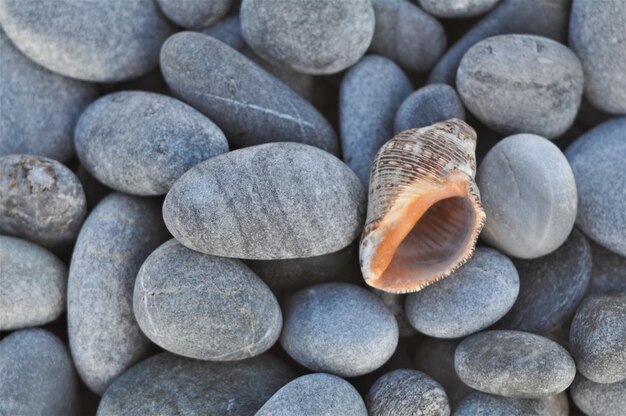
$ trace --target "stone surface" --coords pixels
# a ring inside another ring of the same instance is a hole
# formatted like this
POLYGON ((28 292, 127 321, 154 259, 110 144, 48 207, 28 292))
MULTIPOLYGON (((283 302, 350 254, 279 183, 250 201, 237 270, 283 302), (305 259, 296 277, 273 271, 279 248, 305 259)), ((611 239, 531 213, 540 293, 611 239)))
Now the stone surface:
POLYGON ((161 50, 161 68, 167 84, 176 95, 202 112, 222 128, 233 147, 241 147, 270 142, 295 141, 313 145, 333 153, 338 153, 338 145, 335 132, 326 119, 305 100, 243 55, 212 37, 197 33, 183 32, 170 37, 161 50))
POLYGON ((414 416, 418 415, 429 416, 450 416, 450 406, 445 392, 441 385, 424 373, 409 369, 400 369, 388 373, 379 378, 373 385, 367 395, 367 404, 370 416, 414 416))
POLYGON ((0 157, 0 232, 29 240, 51 249, 55 249, 66 246, 76 238, 86 213, 86 201, 82 186, 75 174, 64 165, 50 158, 28 155, 9 155, 0 157))
POLYGON ((446 35, 442 26, 438 21, 407 0, 372 0, 376 21, 374 35, 370 47, 371 52, 382 55, 393 60, 408 71, 426 72, 432 68, 444 51, 446 46, 446 35))
POLYGON ((114 193, 103 199, 88 216, 76 242, 70 267, 67 298, 68 330, 71 352, 77 371, 87 386, 97 394, 102 394, 108 385, 122 372, 146 355, 150 343, 141 331, 134 318, 132 302, 134 281, 141 265, 146 258, 166 237, 166 233, 157 201, 114 193))
POLYGON ((167 227, 176 239, 189 248, 212 255, 245 259, 266 260, 316 256, 333 252, 343 248, 355 240, 360 233, 364 217, 365 191, 354 173, 335 157, 314 147, 296 143, 272 143, 233 151, 213 158, 192 168, 179 179, 167 195, 163 208, 163 214, 167 227))
POLYGON ((143 416, 149 414, 163 415, 180 413, 195 414, 251 416, 278 390, 295 377, 291 369, 274 356, 267 354, 243 361, 224 363, 189 359, 165 352, 141 362, 120 376, 107 390, 98 408, 98 416, 143 416))
POLYGON ((407 129, 426 127, 438 122, 456 118, 456 119, 465 120, 465 111, 460 98, 454 89, 446 84, 431 84, 423 87, 414 92, 403 101, 395 116, 394 123, 394 135, 407 129))
POLYGON ((240 17, 237 15, 234 16, 226 17, 215 24, 202 30, 201 33, 208 35, 217 39, 226 44, 237 51, 241 51, 246 48, 245 41, 242 34, 240 17))
POLYGON ((504 134, 531 133, 552 139, 562 134, 572 125, 582 99, 584 77, 581 63, 575 55, 563 45, 548 38, 529 35, 510 34, 493 37, 481 41, 467 51, 459 65, 456 81, 457 89, 467 109, 494 131, 504 134))
POLYGON ((156 0, 160 8, 167 17, 178 25, 188 29, 201 28, 207 27, 217 22, 225 16, 235 2, 234 0, 156 0))
POLYGON ((626 380, 626 293, 619 292, 588 296, 579 307, 571 324, 569 340, 571 353, 575 360, 578 371, 589 380, 598 383, 614 383, 626 380))
POLYGON ((506 314, 513 305, 518 295, 520 284, 517 271, 511 260, 496 250, 479 246, 470 260, 458 269, 450 276, 414 293, 407 295, 406 313, 411 324, 419 331, 430 336, 442 338, 455 338, 465 336, 489 327, 506 314))
POLYGON ((404 100, 413 90, 411 83, 402 70, 392 61, 381 56, 368 55, 347 71, 341 82, 339 111, 340 123, 340 134, 344 161, 357 175, 366 188, 369 183, 371 166, 376 153, 380 147, 394 136, 393 129, 394 118, 398 109, 404 100))
POLYGON ((570 394, 576 406, 586 414, 590 415, 605 416, 623 416, 626 412, 626 380, 619 382, 607 384, 594 382, 585 378, 579 373, 570 388, 570 394))
POLYGON ((372 39, 374 31, 374 13, 370 0, 329 0, 312 2, 304 0, 291 0, 278 2, 270 0, 243 0, 240 12, 243 34, 247 44, 259 55, 267 60, 287 66, 299 72, 318 75, 337 73, 351 66, 364 55, 372 39))
POLYGON ((18 415, 65 416, 78 414, 79 409, 78 396, 78 384, 70 356, 65 346, 58 338, 47 331, 39 329, 30 329, 13 332, 0 341, 0 415, 18 415))
POLYGON ((626 58, 626 32, 623 28, 626 17, 626 2, 621 0, 595 1, 573 0, 572 5, 569 29, 569 46, 581 60, 585 73, 585 96, 595 107, 608 113, 621 114, 626 114, 626 58))
POLYGON ((593 261, 592 263, 591 280, 589 290, 592 293, 602 293, 614 291, 622 292, 626 292, 626 258, 616 254, 591 241, 590 243, 593 261))
POLYGON ((439 0, 417 0, 418 4, 428 13, 439 18, 466 18, 478 16, 485 13, 495 7, 500 0, 452 0, 443 2, 439 0))
POLYGON ((53 254, 42 247, 24 240, 12 237, 0 235, 0 331, 4 331, 21 328, 38 326, 52 321, 59 317, 65 308, 67 277, 67 266, 53 254))
POLYGON ((478 392, 474 392, 468 396, 462 401, 454 412, 454 416, 494 416, 498 415, 517 416, 556 416, 551 413, 545 402, 539 399, 525 399, 504 397, 478 392))
POLYGON ((267 401, 255 416, 300 416, 304 415, 315 416, 332 416, 336 415, 369 416, 362 398, 351 384, 339 377, 328 374, 319 373, 302 376, 292 381, 283 387, 267 401))
POLYGON ((287 353, 300 364, 314 371, 333 373, 345 377, 351 377, 366 374, 380 367, 391 357, 398 343, 398 328, 394 316, 376 296, 364 289, 354 285, 338 283, 329 283, 312 286, 302 290, 293 295, 283 310, 284 322, 280 343, 287 353))
POLYGON ((75 135, 76 152, 83 166, 100 182, 118 191, 138 195, 156 195, 165 194, 179 177, 191 167, 211 157, 228 151, 228 144, 222 131, 210 120, 193 108, 173 98, 163 95, 138 91, 123 91, 104 96, 89 106, 82 114, 77 125, 75 135))
POLYGON ((624 195, 626 191, 626 171, 624 167, 624 161, 626 157, 626 140, 624 140, 626 128, 626 117, 620 117, 608 121, 588 131, 577 139, 565 152, 575 177, 578 190, 578 205, 577 224, 586 235, 601 245, 618 254, 626 257, 626 199, 624 195))
POLYGON ((380 298, 388 309, 392 312, 396 319, 398 325, 399 335, 402 338, 410 337, 416 335, 417 333, 415 329, 410 323, 405 312, 405 304, 407 295, 387 292, 372 287, 370 289, 376 296, 380 298))
POLYGON ((574 361, 567 351, 555 342, 534 334, 518 331, 498 331, 492 330, 470 336, 460 343, 455 354, 455 369, 462 381, 472 388, 487 393, 516 398, 540 398, 564 391, 573 381, 576 370, 574 361))
POLYGON ((481 237, 491 245, 509 255, 527 259, 543 256, 555 250, 566 240, 572 229, 576 218, 577 196, 577 184, 567 159, 555 145, 541 137, 529 134, 519 134, 505 138, 492 147, 479 166, 477 174, 477 183, 481 193, 481 199, 487 218, 481 237))
POLYGON ((545 404, 548 411, 549 416, 570 416, 570 408, 568 395, 566 391, 557 394, 546 397, 540 400, 545 404))

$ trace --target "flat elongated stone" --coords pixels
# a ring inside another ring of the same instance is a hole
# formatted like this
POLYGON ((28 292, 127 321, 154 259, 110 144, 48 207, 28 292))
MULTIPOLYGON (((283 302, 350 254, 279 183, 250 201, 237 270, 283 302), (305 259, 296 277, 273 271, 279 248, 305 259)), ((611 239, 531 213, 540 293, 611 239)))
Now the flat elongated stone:
POLYGON ((596 383, 587 379, 579 373, 570 388, 570 392, 572 399, 578 408, 588 415, 615 416, 623 416, 626 412, 626 380, 614 383, 596 383))
POLYGON ((156 0, 160 8, 167 17, 174 22, 182 27, 190 29, 207 27, 217 22, 228 13, 235 0, 156 0))
POLYGON ((401 104, 395 116, 394 123, 394 135, 407 129, 426 127, 438 122, 456 118, 456 119, 465 120, 465 111, 462 102, 455 90, 447 84, 432 84, 423 87, 409 95, 401 104))

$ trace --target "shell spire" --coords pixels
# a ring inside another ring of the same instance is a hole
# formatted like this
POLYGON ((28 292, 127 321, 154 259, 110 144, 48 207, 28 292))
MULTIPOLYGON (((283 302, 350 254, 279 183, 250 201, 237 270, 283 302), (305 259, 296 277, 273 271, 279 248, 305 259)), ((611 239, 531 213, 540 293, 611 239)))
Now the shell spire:
POLYGON ((476 145, 476 133, 469 125, 459 119, 451 119, 428 127, 403 131, 382 146, 376 156, 371 170, 368 209, 366 223, 360 242, 360 259, 362 274, 369 285, 388 292, 399 293, 415 292, 432 283, 449 275, 472 256, 477 238, 485 223, 485 214, 481 206, 479 192, 474 180, 476 171, 475 149, 476 145))

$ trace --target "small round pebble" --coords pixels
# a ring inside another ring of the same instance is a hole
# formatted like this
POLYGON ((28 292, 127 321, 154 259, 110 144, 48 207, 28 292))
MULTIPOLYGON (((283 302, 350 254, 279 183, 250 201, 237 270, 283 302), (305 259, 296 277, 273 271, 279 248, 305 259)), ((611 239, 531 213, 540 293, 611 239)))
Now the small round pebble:
POLYGON ((441 121, 452 119, 456 119, 465 120, 465 111, 462 103, 456 91, 451 87, 445 84, 432 84, 423 87, 409 95, 403 102, 396 113, 394 123, 394 135, 407 129, 426 127, 441 121))
POLYGON ((378 379, 372 386, 367 395, 367 405, 370 416, 450 416, 450 406, 445 392, 441 385, 427 375, 417 370, 405 369, 400 369, 389 372, 378 379))
POLYGON ((478 16, 487 12, 497 5, 500 0, 450 0, 446 1, 436 0, 418 0, 418 4, 428 13, 439 18, 466 18, 478 16))
POLYGON ((570 394, 577 407, 587 415, 600 416, 622 416, 626 414, 626 380, 614 383, 596 383, 587 379, 579 373, 570 388, 570 394))
POLYGON ((511 256, 527 259, 543 256, 557 249, 567 238, 571 232, 576 219, 577 199, 577 185, 568 161, 560 150, 552 143, 542 137, 530 134, 519 134, 505 138, 492 147, 479 166, 477 174, 477 183, 481 193, 481 199, 487 218, 481 237, 491 245, 511 256))
POLYGON ((504 397, 478 392, 474 392, 466 397, 459 405, 454 412, 453 416, 551 416, 558 416, 552 414, 544 401, 539 399, 525 399, 504 397))
POLYGON ((626 257, 618 255, 591 241, 590 243, 593 260, 592 264, 591 281, 589 289, 590 293, 604 293, 613 291, 626 292, 626 257))
POLYGON ((281 345, 290 356, 302 365, 314 371, 327 372, 346 377, 353 377, 369 373, 382 366, 391 356, 395 350, 398 342, 398 328, 394 316, 376 296, 365 289, 354 285, 338 283, 330 283, 312 286, 294 294, 284 309, 284 325, 280 340, 281 345))
POLYGON ((492 330, 473 335, 462 341, 457 348, 455 355, 455 369, 462 381, 472 388, 487 393, 516 398, 540 398, 564 391, 573 381, 576 371, 574 360, 565 349, 552 340, 533 334, 519 331, 504 331, 492 330))
POLYGON ((337 73, 356 63, 365 53, 372 39, 375 23, 374 12, 370 0, 327 0, 321 1, 293 0, 282 1, 266 0, 243 0, 240 12, 243 34, 247 44, 259 55, 269 61, 285 65, 299 72, 316 75, 337 73))
POLYGON ((207 27, 217 22, 225 16, 235 2, 234 0, 156 0, 160 8, 167 17, 178 25, 188 29, 198 29, 207 27))

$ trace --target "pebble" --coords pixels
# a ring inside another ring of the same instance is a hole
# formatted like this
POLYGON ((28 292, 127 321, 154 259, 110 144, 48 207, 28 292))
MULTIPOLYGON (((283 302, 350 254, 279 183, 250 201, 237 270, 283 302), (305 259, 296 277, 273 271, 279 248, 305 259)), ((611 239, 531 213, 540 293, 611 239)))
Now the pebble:
POLYGON ((465 111, 460 98, 454 89, 446 84, 432 84, 423 87, 414 92, 405 99, 400 106, 395 116, 394 125, 394 135, 402 131, 414 128, 426 127, 441 121, 445 121, 451 119, 456 119, 465 120, 465 111))
POLYGON ((328 372, 344 377, 353 377, 369 373, 380 367, 391 357, 398 343, 398 327, 393 315, 375 295, 358 286, 342 283, 329 283, 312 286, 302 290, 293 295, 283 310, 284 316, 284 323, 280 341, 283 348, 294 360, 313 371, 328 372))
POLYGON ((319 256, 342 249, 358 237, 364 220, 365 191, 354 173, 338 159, 328 153, 313 147, 296 143, 271 143, 233 151, 213 158, 192 168, 178 180, 167 195, 163 208, 165 223, 174 237, 189 248, 212 255, 245 259, 264 260, 319 256))
POLYGON ((624 169, 624 161, 626 157, 626 142, 625 138, 626 124, 626 116, 609 120, 586 132, 567 148, 565 154, 568 159, 575 177, 578 190, 578 211, 576 223, 585 234, 599 244, 622 256, 626 256, 626 189, 626 169, 624 169))
POLYGON ((576 219, 577 195, 577 184, 569 164, 562 152, 552 143, 542 137, 531 134, 517 134, 506 138, 497 143, 484 158, 479 166, 477 174, 477 182, 481 195, 481 200, 488 219, 480 237, 493 246, 511 256, 527 259, 536 258, 549 254, 563 244, 571 232, 576 219))
POLYGON ((260 56, 269 61, 287 66, 298 72, 315 75, 337 73, 353 65, 365 54, 374 34, 375 18, 370 0, 328 0, 320 2, 312 2, 305 0, 294 0, 279 2, 271 0, 243 0, 240 12, 243 34, 247 44, 260 56))
POLYGON ((373 288, 369 288, 378 298, 382 300, 385 305, 393 314, 397 321, 399 333, 399 337, 404 338, 410 337, 418 334, 409 321, 405 312, 406 294, 400 294, 387 292, 373 288))
POLYGON ((548 396, 540 400, 545 404, 548 411, 549 416, 570 416, 569 398, 567 392, 562 392, 555 395, 548 396))
POLYGON ((102 394, 108 385, 122 372, 145 356, 151 344, 141 331, 133 316, 132 296, 135 279, 141 265, 146 258, 166 237, 157 201, 114 193, 104 198, 88 216, 76 242, 70 266, 67 297, 68 331, 71 351, 77 371, 87 386, 97 394, 102 394))
POLYGON ((446 394, 442 386, 426 374, 416 370, 408 369, 399 369, 385 374, 374 383, 367 395, 367 405, 370 416, 413 416, 417 415, 430 416, 450 416, 450 407, 446 394))
POLYGON ((164 352, 141 362, 121 375, 106 391, 98 408, 97 416, 142 416, 150 414, 163 415, 182 413, 190 414, 253 416, 273 394, 296 376, 287 365, 274 356, 267 354, 246 360, 226 363, 195 360, 164 352))
POLYGON ((593 261, 591 275, 591 280, 589 290, 592 293, 604 293, 613 291, 626 292, 626 258, 616 254, 591 241, 590 243, 593 261))
POLYGON ((117 1, 113 2, 58 0, 53 2, 12 0, 0 0, 0 21, 5 32, 20 50, 33 61, 47 69, 65 76, 85 81, 102 82, 115 82, 134 78, 144 74, 157 66, 159 51, 163 42, 174 31, 174 27, 161 14, 154 0, 117 1))
POLYGON ((228 12, 236 0, 156 0, 163 13, 172 21, 178 25, 188 29, 196 29, 208 27, 220 21, 228 12))
POLYGON ((76 151, 83 166, 102 183, 118 191, 141 196, 165 194, 182 174, 195 165, 214 156, 228 151, 228 143, 223 133, 214 123, 192 107, 168 96, 140 91, 122 91, 102 97, 89 106, 82 114, 77 125, 75 136, 76 151))
POLYGON ((332 416, 336 415, 369 416, 362 398, 351 384, 339 377, 329 374, 319 373, 305 375, 294 380, 283 387, 267 401, 255 416, 332 416))
POLYGON ((192 358, 214 361, 234 361, 256 356, 266 351, 278 340, 282 325, 282 316, 279 304, 269 288, 248 268, 239 260, 211 256, 190 250, 173 239, 162 245, 147 258, 139 271, 135 284, 133 303, 135 317, 144 334, 159 346, 176 354, 192 358))
POLYGON ((225 132, 230 144, 236 148, 271 142, 295 141, 316 146, 334 154, 338 153, 337 137, 331 125, 312 105, 281 82, 238 52, 212 37, 198 33, 183 32, 170 37, 163 46, 161 53, 161 70, 170 89, 184 101, 198 109, 216 123, 225 132))
POLYGON ((9 155, 0 157, 0 232, 29 240, 50 249, 56 250, 68 245, 76 238, 86 213, 86 200, 82 185, 74 173, 61 163, 45 157, 29 155, 9 155))
POLYGON ((478 246, 472 258, 449 277, 434 283, 418 292, 408 294, 406 304, 406 313, 411 324, 420 332, 430 336, 441 338, 453 338, 462 337, 477 332, 490 326, 506 314, 516 301, 520 287, 517 270, 511 260, 496 250, 478 246))
POLYGON ((596 383, 587 379, 579 373, 571 386, 569 391, 573 401, 580 410, 589 415, 600 416, 623 416, 626 412, 626 380, 614 383, 596 383))
POLYGON ((368 55, 347 71, 341 83, 339 109, 341 141, 344 161, 357 175, 366 188, 368 186, 371 168, 374 158, 379 148, 394 136, 393 127, 395 114, 403 101, 413 90, 411 83, 402 70, 392 61, 381 56, 368 55))
POLYGON ((65 298, 67 279, 67 268, 63 262, 45 248, 21 239, 0 235, 0 331, 43 325, 56 319, 65 311, 65 298))
POLYGON ((564 391, 573 381, 576 370, 574 361, 567 351, 555 342, 535 334, 518 331, 504 331, 492 330, 473 335, 462 341, 457 348, 455 355, 455 369, 462 381, 472 388, 487 393, 516 398, 540 398, 564 391))
POLYGON ((475 416, 479 415, 490 416, 502 415, 511 416, 556 416, 549 409, 545 402, 539 399, 527 399, 504 397, 478 392, 474 392, 465 398, 459 405, 454 412, 454 416, 475 416))
POLYGON ((241 52, 243 50, 247 47, 244 40, 241 28, 241 21, 239 15, 235 15, 224 18, 215 24, 202 30, 201 33, 208 35, 224 43, 234 49, 241 52))
POLYGON ((623 29, 626 18, 626 2, 621 0, 587 1, 573 0, 572 5, 569 29, 569 46, 581 60, 585 73, 585 96, 594 106, 603 111, 615 114, 626 114, 626 108, 626 48, 626 33, 623 29))
POLYGON ((614 383, 626 380, 626 293, 622 292, 609 293, 589 296, 585 299, 578 309, 571 324, 569 339, 571 352, 576 362, 577 370, 588 379, 596 383, 614 383))
POLYGON ((582 233, 574 229, 567 241, 560 247, 549 255, 531 260, 516 260, 515 264, 519 273, 520 291, 518 298, 512 309, 498 325, 503 328, 545 334, 556 330, 572 317, 587 291, 591 277, 592 259, 590 246, 582 233))
POLYGON ((78 396, 78 385, 70 356, 64 344, 55 336, 49 332, 41 329, 27 329, 13 332, 0 341, 0 415, 35 415, 64 416, 78 414, 79 409, 78 396))
POLYGON ((384 56, 395 61, 407 71, 426 72, 432 68, 445 50, 447 41, 445 32, 443 27, 436 19, 425 13, 413 3, 406 0, 372 0, 376 21, 374 35, 370 47, 371 52, 384 56))
POLYGON ((439 0, 417 0, 419 6, 431 15, 441 18, 467 18, 479 16, 487 12, 497 5, 500 0, 452 0, 443 2, 439 0))

